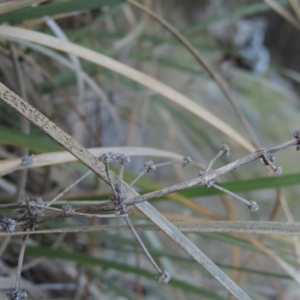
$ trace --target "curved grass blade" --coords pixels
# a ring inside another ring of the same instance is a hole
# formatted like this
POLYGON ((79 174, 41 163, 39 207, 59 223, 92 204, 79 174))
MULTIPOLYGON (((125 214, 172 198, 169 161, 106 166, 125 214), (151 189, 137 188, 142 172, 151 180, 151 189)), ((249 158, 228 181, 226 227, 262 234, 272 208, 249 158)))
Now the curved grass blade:
POLYGON ((73 54, 77 56, 95 63, 113 71, 126 77, 154 91, 199 117, 225 134, 249 151, 255 151, 255 148, 239 133, 225 122, 186 96, 167 85, 146 74, 127 66, 113 59, 91 50, 69 42, 60 40, 52 36, 30 30, 7 26, 0 26, 0 34, 10 37, 37 43, 62 51, 73 54))

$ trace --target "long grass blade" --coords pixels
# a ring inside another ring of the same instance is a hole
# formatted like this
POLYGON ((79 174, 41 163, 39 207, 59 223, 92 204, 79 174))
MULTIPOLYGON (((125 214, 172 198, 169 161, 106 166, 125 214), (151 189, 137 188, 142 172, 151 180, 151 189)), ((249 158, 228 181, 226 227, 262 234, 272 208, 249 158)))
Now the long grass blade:
POLYGON ((7 26, 0 26, 0 34, 6 36, 12 37, 41 44, 58 50, 73 54, 102 66, 122 75, 154 91, 201 118, 208 123, 230 137, 243 147, 250 151, 255 151, 255 148, 241 135, 234 129, 225 122, 184 95, 165 84, 141 72, 127 66, 115 60, 96 52, 66 41, 62 41, 54 37, 30 30, 7 26))

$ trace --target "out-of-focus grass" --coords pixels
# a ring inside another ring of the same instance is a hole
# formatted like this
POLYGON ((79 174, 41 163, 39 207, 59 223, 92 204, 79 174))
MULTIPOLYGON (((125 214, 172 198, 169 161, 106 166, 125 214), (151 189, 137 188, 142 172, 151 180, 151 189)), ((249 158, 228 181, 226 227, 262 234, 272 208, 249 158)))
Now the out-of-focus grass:
MULTIPOLYGON (((71 41, 117 59, 156 78, 180 91, 222 119, 248 138, 238 119, 216 85, 178 42, 150 20, 139 36, 117 51, 114 45, 138 26, 142 16, 138 11, 131 11, 132 15, 125 12, 125 1, 93 1, 62 1, 56 0, 45 4, 0 15, 0 22, 9 22, 19 27, 26 26, 42 32, 49 32, 41 18, 45 15, 52 16, 71 41)), ((103 146, 126 145, 129 132, 135 133, 130 145, 148 146, 172 150, 185 155, 195 152, 200 163, 205 164, 216 152, 221 144, 228 143, 232 147, 231 156, 235 159, 246 153, 240 146, 196 116, 169 102, 137 84, 95 64, 81 61, 82 69, 92 76, 103 89, 116 109, 123 127, 123 140, 118 140, 115 128, 105 108, 89 88, 85 88, 85 102, 77 104, 92 125, 98 131, 103 146), (172 130, 172 124, 156 112, 161 109, 165 109, 182 132, 184 140, 172 130), (137 113, 133 108, 139 105, 137 113)), ((160 234, 156 240, 145 236, 151 250, 164 263, 163 257, 171 264, 175 279, 171 281, 170 288, 153 287, 154 274, 148 270, 147 262, 131 248, 127 251, 124 246, 133 242, 126 235, 126 242, 121 238, 104 233, 95 240, 88 235, 72 235, 77 242, 70 247, 68 237, 62 240, 60 250, 51 250, 45 247, 53 242, 46 237, 33 237, 37 247, 28 247, 27 254, 33 257, 44 256, 82 264, 86 273, 99 278, 98 283, 105 282, 109 287, 107 294, 121 295, 124 290, 126 298, 159 297, 171 298, 179 291, 184 293, 183 299, 224 299, 222 290, 214 283, 206 284, 211 278, 198 267, 191 267, 187 258, 180 260, 180 251, 176 249, 170 254, 168 250, 173 247, 160 234), (138 292, 136 277, 143 278, 142 285, 149 290, 148 294, 138 292), (111 238, 115 244, 114 248, 108 244, 111 238), (112 279, 118 277, 117 282, 112 283, 112 279)), ((280 67, 266 76, 259 76, 233 67, 227 75, 231 90, 264 146, 271 146, 289 139, 292 132, 300 127, 298 119, 298 107, 294 100, 296 96, 283 81, 278 83, 271 77, 277 72, 298 81, 298 74, 280 67)), ((249 290, 256 287, 256 280, 247 275, 259 273, 260 285, 273 288, 267 279, 271 277, 279 282, 283 293, 288 289, 284 281, 288 276, 281 274, 278 266, 268 261, 266 267, 242 265, 248 253, 262 253, 248 242, 235 236, 216 234, 209 234, 204 238, 199 235, 190 235, 200 248, 202 240, 209 241, 204 247, 212 259, 223 257, 229 273, 234 275, 236 271, 242 271, 249 290), (239 266, 233 263, 232 255, 234 247, 239 247, 242 253, 239 266), (225 248, 215 250, 218 239, 225 248)), ((284 166, 284 175, 279 177, 268 177, 264 167, 258 164, 242 168, 223 178, 221 185, 236 193, 245 192, 259 203, 261 197, 269 203, 275 203, 275 189, 284 186, 297 185, 300 177, 296 154, 289 152, 278 155, 278 164, 284 166), (272 194, 253 192, 264 189, 273 189, 272 194)), ((80 121, 60 96, 56 88, 36 69, 21 60, 26 76, 27 87, 31 104, 47 114, 45 103, 51 108, 47 115, 87 147, 96 146, 96 142, 83 127, 78 126, 80 121)), ((218 70, 222 55, 230 50, 216 44, 204 29, 219 22, 255 15, 270 9, 265 3, 255 3, 185 26, 178 20, 172 20, 214 67, 218 70)), ((199 187, 173 195, 165 202, 153 201, 162 212, 179 212, 188 216, 204 216, 198 208, 203 206, 213 214, 224 215, 224 207, 219 199, 204 198, 208 196, 218 197, 220 191, 199 187), (177 197, 180 201, 180 206, 170 201, 177 197)), ((27 136, 20 133, 11 125, 10 114, 1 116, 0 138, 2 159, 7 151, 18 157, 17 148, 28 148, 37 153, 59 151, 60 147, 36 131, 27 136)), ((72 165, 65 169, 61 166, 52 166, 42 175, 32 170, 29 175, 28 194, 36 194, 36 185, 46 199, 75 179, 82 170, 72 165)), ((31 49, 22 47, 26 54, 53 76, 57 84, 77 102, 76 74, 53 60, 31 49)), ((166 168, 141 181, 137 186, 143 192, 198 176, 194 168, 183 170, 166 168)), ((1 57, 7 65, 1 65, 1 80, 17 89, 6 43, 4 38, 1 44, 1 57)), ((278 242, 269 239, 267 246, 289 262, 295 263, 292 244, 286 243, 278 250, 278 242), (284 251, 289 251, 289 257, 284 251)), ((94 183, 88 182, 81 185, 78 191, 88 191, 85 199, 102 199, 96 192, 108 190, 95 178, 94 183)), ((246 208, 236 202, 233 207, 237 219, 244 220, 251 218, 246 208)), ((255 218, 267 220, 271 214, 272 205, 262 207, 255 218)), ((132 168, 125 176, 127 180, 142 167, 142 159, 135 159, 132 168)), ((293 202, 299 195, 299 189, 289 187, 285 194, 293 202)), ((16 179, 12 176, 6 179, 16 185, 16 179)), ((3 191, 0 198, 12 196, 3 191)), ((74 224, 87 222, 75 219, 74 224)), ((231 158, 225 158, 222 163, 229 162, 231 158)), ((288 1, 277 1, 286 6, 288 1)), ((297 212, 297 207, 292 206, 291 210, 297 212)), ((280 215, 281 221, 286 219, 280 215)))

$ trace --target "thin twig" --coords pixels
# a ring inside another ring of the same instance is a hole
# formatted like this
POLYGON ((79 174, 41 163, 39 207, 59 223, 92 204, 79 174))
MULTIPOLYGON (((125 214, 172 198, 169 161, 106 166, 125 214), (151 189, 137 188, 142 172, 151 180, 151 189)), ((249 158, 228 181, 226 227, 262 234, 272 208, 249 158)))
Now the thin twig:
POLYGON ((296 138, 278 146, 272 148, 268 150, 262 149, 248 155, 213 171, 206 173, 199 177, 182 183, 178 184, 159 190, 129 199, 126 202, 127 205, 131 205, 135 204, 155 198, 161 197, 168 194, 189 188, 201 185, 204 185, 220 176, 237 168, 261 158, 264 153, 272 154, 292 146, 296 146, 300 143, 296 138))
POLYGON ((49 207, 57 200, 64 196, 67 192, 80 182, 84 179, 93 172, 91 171, 89 171, 87 172, 74 182, 68 187, 59 194, 48 203, 47 203, 46 207, 49 207))
POLYGON ((141 239, 137 233, 135 229, 131 223, 128 217, 126 217, 125 220, 128 226, 136 239, 147 257, 155 269, 159 274, 162 274, 162 271, 156 263, 148 251, 141 239))
POLYGON ((204 173, 207 173, 211 168, 217 159, 223 155, 228 157, 229 153, 230 150, 228 146, 224 144, 215 156, 209 163, 206 168, 204 173))
MULTIPOLYGON (((120 218, 124 217, 124 218, 128 216, 127 214, 122 215, 110 214, 100 214, 102 215, 96 214, 91 214, 76 212, 75 210, 70 212, 70 215, 75 216, 84 216, 90 218, 96 217, 97 218, 120 218)), ((59 209, 36 204, 34 203, 30 203, 28 202, 30 206, 41 208, 47 210, 55 211, 59 212, 63 214, 64 212, 64 210, 63 209, 59 209)), ((16 225, 20 225, 23 223, 19 223, 16 225)), ((67 212, 66 214, 68 214, 67 212)))

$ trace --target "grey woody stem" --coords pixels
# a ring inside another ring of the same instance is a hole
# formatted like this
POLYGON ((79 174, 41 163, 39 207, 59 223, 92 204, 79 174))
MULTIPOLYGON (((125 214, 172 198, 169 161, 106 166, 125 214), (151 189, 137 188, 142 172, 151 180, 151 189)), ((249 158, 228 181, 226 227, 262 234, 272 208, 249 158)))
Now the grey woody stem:
POLYGON ((156 191, 148 193, 143 195, 128 199, 126 202, 127 205, 132 205, 155 198, 161 197, 168 194, 189 188, 201 185, 205 185, 208 181, 214 180, 218 177, 237 168, 259 159, 266 153, 272 154, 287 148, 298 145, 299 142, 296 138, 285 143, 267 150, 263 149, 250 154, 237 160, 222 167, 213 171, 203 174, 203 175, 188 181, 181 183, 156 191))
MULTIPOLYGON (((211 171, 191 180, 168 187, 152 192, 142 195, 126 199, 125 201, 126 205, 132 205, 155 198, 161 197, 168 194, 201 185, 206 185, 208 181, 214 180, 219 176, 231 171, 237 168, 259 159, 265 154, 272 154, 290 147, 294 146, 298 146, 300 144, 299 139, 295 138, 285 143, 272 148, 266 151, 265 149, 259 150, 213 171, 211 171)), ((115 209, 114 204, 110 201, 108 201, 103 203, 94 205, 84 206, 75 210, 76 212, 89 213, 97 213, 103 211, 111 211, 115 209)), ((37 219, 37 223, 40 223, 59 218, 63 218, 60 212, 54 212, 47 215, 40 215, 37 219)), ((13 215, 13 218, 17 221, 21 221, 19 215, 13 215)), ((126 184, 122 187, 126 189, 126 184)))
POLYGON ((150 254, 139 236, 136 231, 129 219, 127 216, 126 218, 124 218, 128 226, 139 244, 151 263, 155 269, 159 274, 162 274, 162 271, 156 263, 150 254))

